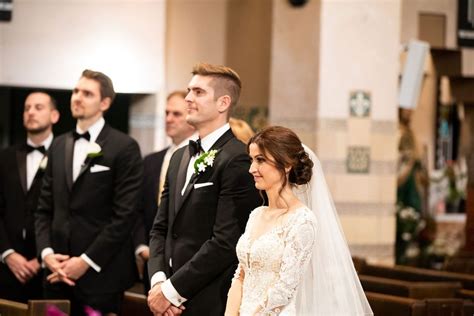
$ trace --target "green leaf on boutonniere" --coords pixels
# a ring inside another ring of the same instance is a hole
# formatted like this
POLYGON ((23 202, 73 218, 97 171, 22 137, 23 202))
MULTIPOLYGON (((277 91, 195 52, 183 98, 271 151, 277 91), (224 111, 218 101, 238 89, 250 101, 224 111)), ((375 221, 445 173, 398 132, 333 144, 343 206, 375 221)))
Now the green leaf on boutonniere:
POLYGON ((215 157, 219 151, 214 149, 207 152, 205 152, 198 157, 194 163, 194 168, 195 174, 198 174, 206 171, 208 167, 212 167, 214 162, 215 157))
POLYGON ((103 155, 101 146, 98 144, 94 142, 90 142, 88 147, 87 150, 87 157, 89 158, 93 158, 98 157, 103 155))

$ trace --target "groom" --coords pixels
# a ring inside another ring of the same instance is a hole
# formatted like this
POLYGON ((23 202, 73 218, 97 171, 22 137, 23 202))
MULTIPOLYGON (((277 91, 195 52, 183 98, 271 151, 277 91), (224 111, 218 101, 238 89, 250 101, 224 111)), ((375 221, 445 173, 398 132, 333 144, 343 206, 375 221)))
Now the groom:
POLYGON ((241 82, 236 72, 227 67, 201 63, 194 67, 186 98, 188 109, 187 122, 195 127, 199 134, 199 140, 177 151, 171 159, 160 204, 150 236, 150 259, 148 265, 152 288, 149 293, 148 302, 151 310, 156 314, 161 314, 168 310, 176 315, 184 309, 185 315, 223 315, 228 291, 237 261, 235 250, 236 243, 244 230, 249 214, 261 201, 248 170, 249 160, 244 144, 237 140, 230 129, 228 122, 230 111, 237 103, 240 94, 241 82))

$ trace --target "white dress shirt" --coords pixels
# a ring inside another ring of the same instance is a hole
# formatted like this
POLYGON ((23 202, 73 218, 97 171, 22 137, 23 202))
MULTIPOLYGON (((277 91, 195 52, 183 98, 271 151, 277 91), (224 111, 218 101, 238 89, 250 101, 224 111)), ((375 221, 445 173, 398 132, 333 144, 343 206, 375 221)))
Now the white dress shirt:
MULTIPOLYGON (((73 181, 77 181, 76 180, 79 174, 82 166, 87 158, 88 150, 91 143, 94 143, 105 125, 105 121, 102 116, 98 121, 91 125, 87 131, 83 131, 80 127, 76 125, 76 132, 80 134, 87 132, 89 132, 90 136, 90 140, 88 142, 85 138, 80 138, 76 140, 74 145, 73 160, 73 181)), ((87 263, 87 264, 97 272, 101 272, 101 267, 92 260, 84 253, 79 256, 87 263)), ((49 247, 42 250, 41 255, 42 261, 48 254, 54 254, 54 250, 49 247)))
MULTIPOLYGON (((174 306, 179 306, 188 300, 181 296, 174 287, 171 282, 170 279, 166 279, 166 274, 162 271, 158 271, 152 276, 151 281, 151 287, 153 287, 156 283, 163 282, 161 285, 161 289, 164 295, 174 306)), ((225 133, 230 129, 230 125, 227 123, 214 131, 205 137, 201 139, 201 146, 205 152, 209 151, 218 139, 225 133)), ((191 158, 187 170, 186 180, 183 188, 180 194, 184 195, 184 192, 194 172, 194 163, 199 155, 197 154, 191 158)), ((172 268, 172 262, 171 257, 169 264, 172 268)))
MULTIPOLYGON (((27 154, 26 159, 26 170, 27 190, 29 190, 32 184, 41 163, 45 156, 37 150, 35 150, 27 154)), ((27 138, 27 144, 34 147, 44 146, 46 150, 48 150, 53 140, 53 135, 52 133, 40 144, 36 144, 29 138, 27 138)), ((15 252, 15 249, 6 249, 1 255, 1 260, 3 263, 7 256, 15 252)), ((23 240, 26 236, 26 231, 24 228, 22 232, 23 236, 23 240)))

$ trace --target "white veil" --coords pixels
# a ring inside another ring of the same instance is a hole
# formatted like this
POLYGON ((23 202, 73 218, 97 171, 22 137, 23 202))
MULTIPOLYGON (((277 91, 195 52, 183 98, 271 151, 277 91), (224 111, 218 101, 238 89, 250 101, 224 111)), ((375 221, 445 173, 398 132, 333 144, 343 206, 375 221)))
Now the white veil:
POLYGON ((307 272, 303 275, 303 279, 296 298, 297 315, 326 316, 352 316, 373 315, 372 311, 363 290, 353 264, 351 256, 336 211, 332 198, 326 183, 320 162, 314 153, 308 147, 303 145, 314 164, 311 182, 307 185, 301 186, 294 189, 298 197, 304 203, 314 212, 317 220, 317 229, 313 254, 307 272))

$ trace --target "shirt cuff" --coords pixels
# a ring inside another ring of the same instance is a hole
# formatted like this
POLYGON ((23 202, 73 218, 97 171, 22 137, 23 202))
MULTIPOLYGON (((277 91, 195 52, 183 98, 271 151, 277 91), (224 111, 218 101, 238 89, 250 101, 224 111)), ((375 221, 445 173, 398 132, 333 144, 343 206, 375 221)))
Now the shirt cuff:
POLYGON ((41 258, 43 262, 44 260, 44 259, 47 255, 54 254, 54 250, 52 248, 48 247, 46 248, 44 248, 41 253, 41 258))
POLYGON ((80 259, 81 258, 92 268, 97 272, 99 273, 101 271, 101 267, 99 266, 93 261, 84 253, 80 255, 80 259))
POLYGON ((2 263, 6 263, 5 262, 6 257, 15 252, 15 250, 13 249, 8 249, 1 254, 1 259, 2 263))
POLYGON ((152 277, 150 281, 151 288, 153 288, 154 285, 158 283, 166 281, 167 278, 166 277, 165 273, 161 271, 157 271, 152 277))
POLYGON ((136 249, 135 252, 135 256, 138 257, 139 257, 141 252, 145 250, 148 250, 149 248, 148 246, 144 244, 140 244, 136 249))
POLYGON ((186 299, 179 294, 174 287, 169 279, 168 279, 161 285, 161 289, 164 295, 174 306, 178 307, 182 304, 188 300, 186 299))

